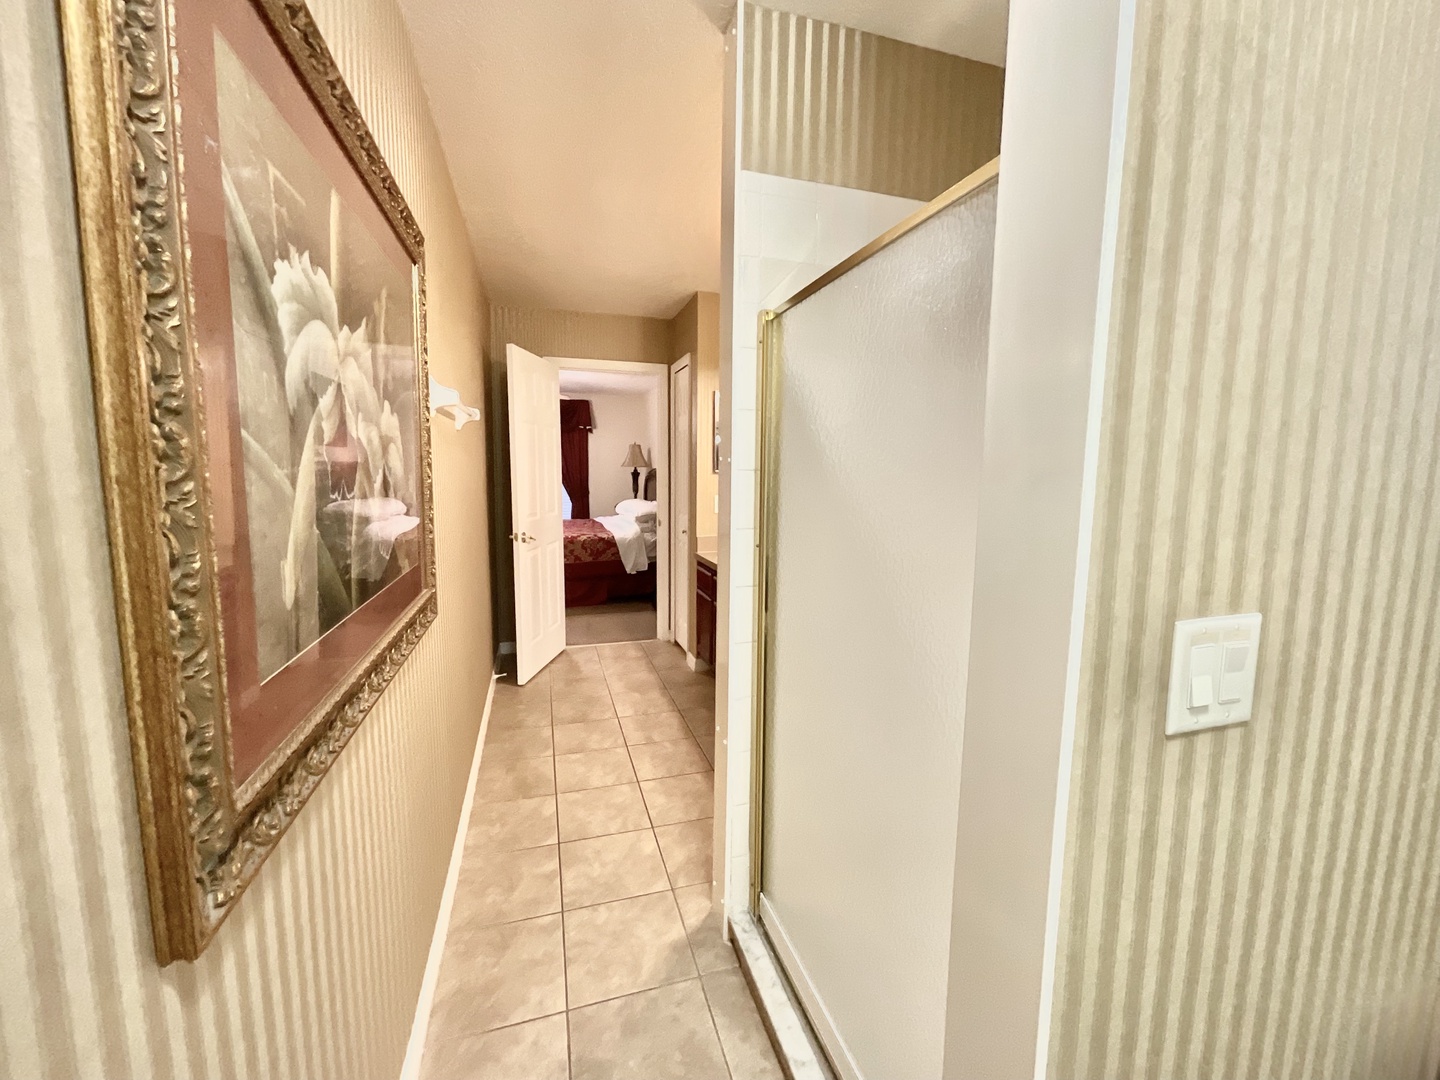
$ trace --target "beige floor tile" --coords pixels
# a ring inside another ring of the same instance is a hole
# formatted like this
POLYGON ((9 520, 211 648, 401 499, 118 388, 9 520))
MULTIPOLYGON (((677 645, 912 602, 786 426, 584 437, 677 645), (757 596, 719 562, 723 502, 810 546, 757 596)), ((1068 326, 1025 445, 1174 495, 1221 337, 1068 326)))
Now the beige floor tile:
POLYGON ((644 690, 664 690, 664 685, 659 675, 647 661, 641 660, 636 662, 613 666, 607 666, 604 670, 604 677, 611 692, 622 691, 632 692, 644 690))
POLYGON ((676 899, 698 969, 703 973, 738 967, 738 961, 733 948, 723 937, 723 907, 713 900, 713 886, 708 882, 675 889, 676 899))
POLYGON ((716 730, 714 709, 703 707, 689 707, 681 710, 682 714, 689 729, 697 738, 703 735, 714 735, 716 730))
POLYGON ((567 841, 583 839, 647 829, 650 825, 649 817, 637 783, 562 793, 558 798, 560 840, 567 841))
POLYGON ((715 758, 715 737, 712 733, 707 735, 698 735, 694 736, 698 745, 713 769, 715 758))
POLYGON ((654 640, 643 643, 645 650, 653 666, 663 674, 668 671, 689 671, 684 649, 673 642, 654 640))
POLYGON ((555 758, 555 777, 559 792, 566 792, 631 783, 636 779, 627 749, 623 747, 564 755, 555 758))
POLYGON ((472 810, 466 841, 466 859, 477 853, 513 851, 555 844, 558 840, 556 805, 553 795, 534 798, 475 804, 472 810))
POLYGON ((551 706, 550 693, 547 686, 544 694, 524 699, 515 699, 503 703, 497 699, 489 723, 489 732, 548 727, 551 722, 551 706))
POLYGON ((479 1034, 428 1042, 422 1064, 422 1080, 569 1080, 567 1017, 563 1013, 479 1034))
POLYGON ((570 1013, 572 1080, 730 1080, 728 1072, 704 994, 698 979, 646 991, 579 1009, 570 1013))
POLYGON ((441 969, 431 1021, 432 1032, 438 1040, 474 1034, 561 1012, 566 1008, 562 919, 558 914, 540 918, 486 928, 452 928, 447 937, 445 959, 441 969))
POLYGON ((666 891, 566 912, 565 929, 568 1001, 573 1008, 695 977, 696 970, 673 895, 666 891))
POLYGON ((622 717, 640 714, 656 713, 675 710, 675 705, 662 686, 631 691, 611 689, 610 695, 616 715, 622 717))
POLYGON ((523 686, 516 684, 512 676, 507 676, 495 685, 494 702, 498 707, 515 701, 548 700, 551 684, 550 670, 546 669, 538 673, 527 683, 523 686))
POLYGON ((736 969, 711 973, 703 976, 703 986, 732 1076, 737 1080, 785 1080, 752 996, 741 972, 736 969))
POLYGON ((628 642, 597 645, 596 652, 602 665, 606 670, 617 669, 627 666, 650 667, 650 658, 644 642, 628 642))
POLYGON ((679 887, 709 882, 712 878, 712 847, 713 817, 657 827, 655 833, 672 886, 679 887))
POLYGON ((640 784, 653 824, 659 826, 713 816, 713 773, 706 772, 646 781, 640 784))
POLYGON ((476 799, 481 802, 496 802, 537 797, 554 793, 554 769, 551 758, 542 758, 511 761, 487 761, 482 758, 477 784, 476 799))
POLYGON ((602 681, 597 678, 565 690, 557 689, 552 707, 553 724, 560 725, 612 718, 617 715, 609 692, 602 681))
POLYGON ((656 714, 643 714, 623 717, 619 720, 626 742, 632 746, 643 743, 667 741, 686 737, 691 732, 682 715, 677 712, 664 712, 656 714))
POLYGON ((686 672, 684 675, 676 674, 664 677, 665 688, 678 707, 683 710, 689 708, 715 708, 716 686, 713 677, 686 672))
POLYGON ((590 674, 598 674, 602 669, 599 655, 595 646, 583 645, 566 648, 548 667, 548 673, 551 678, 552 690, 555 684, 569 677, 590 674))
POLYGON ((641 744, 630 747, 630 754, 636 777, 641 781, 686 774, 709 771, 712 766, 695 740, 687 734, 685 738, 671 741, 641 744))
POLYGON ((497 761, 549 757, 553 751, 551 728, 538 726, 513 729, 488 730, 482 760, 497 761))
POLYGON ((614 717, 601 720, 558 725, 554 729, 554 747, 557 754, 563 755, 616 747, 624 745, 624 738, 618 721, 614 717))
POLYGON ((558 847, 541 847, 502 853, 478 854, 462 861, 451 924, 486 926, 532 918, 561 910, 558 847))
POLYGON ((569 694, 605 686, 605 672, 600 663, 596 661, 585 665, 573 667, 568 670, 556 673, 551 683, 551 703, 569 694))
POLYGON ((566 910, 669 889, 670 885, 658 845, 651 830, 646 830, 563 843, 560 850, 563 898, 566 910))

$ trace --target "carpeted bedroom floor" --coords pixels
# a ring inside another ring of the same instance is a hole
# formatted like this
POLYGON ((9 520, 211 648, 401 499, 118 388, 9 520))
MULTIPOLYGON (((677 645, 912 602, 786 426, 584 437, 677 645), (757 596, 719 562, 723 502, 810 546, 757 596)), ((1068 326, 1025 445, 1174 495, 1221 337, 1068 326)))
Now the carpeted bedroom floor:
POLYGON ((616 602, 592 607, 568 608, 566 614, 566 640, 568 646, 651 640, 656 637, 657 615, 654 603, 650 601, 616 602))

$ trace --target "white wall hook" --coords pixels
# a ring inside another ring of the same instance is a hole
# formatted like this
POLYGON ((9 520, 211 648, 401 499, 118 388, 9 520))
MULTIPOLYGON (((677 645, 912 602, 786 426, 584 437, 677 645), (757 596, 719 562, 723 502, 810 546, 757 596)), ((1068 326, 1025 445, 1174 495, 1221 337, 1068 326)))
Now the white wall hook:
POLYGON ((479 409, 462 403, 458 390, 438 383, 432 376, 429 381, 429 392, 430 410, 432 415, 443 415, 453 420, 457 431, 463 428, 467 423, 480 420, 482 415, 479 409))

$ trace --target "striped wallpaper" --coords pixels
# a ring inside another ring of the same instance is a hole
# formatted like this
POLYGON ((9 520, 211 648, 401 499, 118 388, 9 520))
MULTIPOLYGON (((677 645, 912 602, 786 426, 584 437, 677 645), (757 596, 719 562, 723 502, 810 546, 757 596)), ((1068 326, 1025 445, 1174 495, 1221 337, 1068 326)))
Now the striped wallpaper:
MULTIPOLYGON (((0 453, 7 469, 0 525, 0 851, 0 1077, 17 1080, 396 1080, 403 1059, 485 694, 490 655, 483 431, 435 428, 434 441, 440 615, 200 961, 159 969, 153 955, 118 655, 82 307, 54 0, 15 0, 0 45, 0 347, 7 387, 0 397, 0 453)), ((394 0, 317 0, 314 10, 427 236, 432 373, 473 400, 480 396, 486 304, 394 0)))
POLYGON ((505 343, 515 343, 538 355, 593 359, 619 360, 667 364, 672 362, 672 320, 645 317, 520 308, 495 305, 491 309, 491 356, 503 363, 505 343))
POLYGON ((1004 69, 834 24, 747 4, 745 15, 742 169, 929 201, 999 154, 1004 69))
POLYGON ((1063 1080, 1435 1080, 1440 1060, 1440 507, 1440 113, 1440 6, 1417 0, 1154 0, 1140 5, 1073 785, 1050 1076, 1063 1080), (1265 614, 1255 720, 1247 726, 1167 741, 1162 736, 1172 625, 1177 618, 1254 610, 1265 614))

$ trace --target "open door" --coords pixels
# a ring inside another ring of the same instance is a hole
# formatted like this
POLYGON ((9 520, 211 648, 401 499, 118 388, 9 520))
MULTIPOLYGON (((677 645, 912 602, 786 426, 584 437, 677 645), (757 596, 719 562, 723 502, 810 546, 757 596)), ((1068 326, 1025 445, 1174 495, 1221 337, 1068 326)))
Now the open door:
POLYGON ((517 669, 517 682, 525 684, 565 648, 566 638, 561 490, 559 383, 556 365, 511 343, 507 348, 508 405, 512 508, 512 547, 514 571, 517 669))
POLYGON ((692 431, 691 357, 687 355, 672 366, 670 381, 670 536, 671 556, 670 565, 674 639, 689 655, 695 652, 690 630, 690 610, 694 597, 691 525, 691 495, 694 473, 694 441, 692 431))

